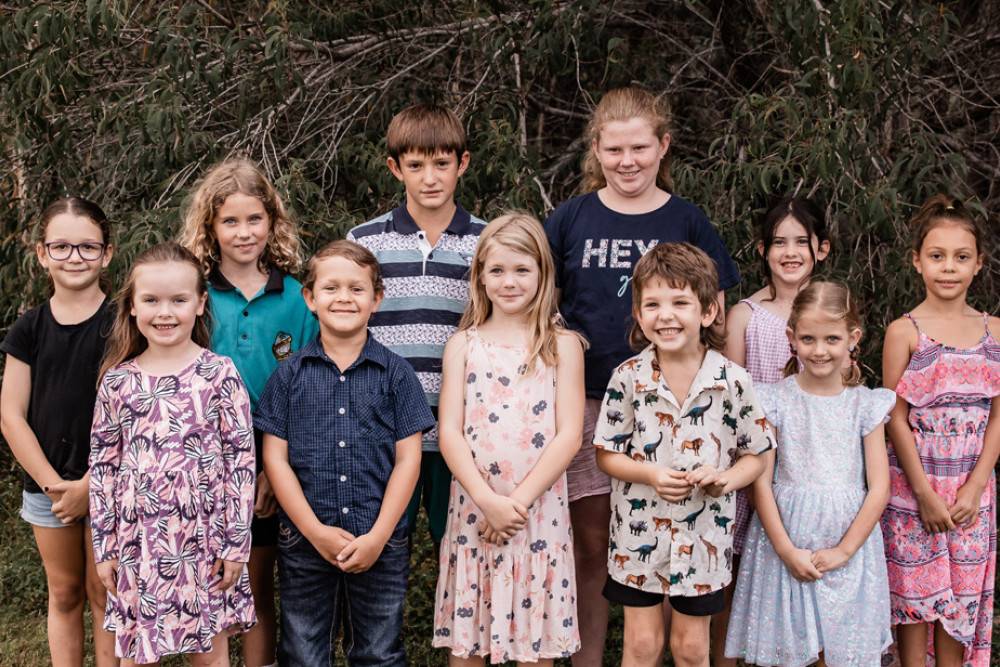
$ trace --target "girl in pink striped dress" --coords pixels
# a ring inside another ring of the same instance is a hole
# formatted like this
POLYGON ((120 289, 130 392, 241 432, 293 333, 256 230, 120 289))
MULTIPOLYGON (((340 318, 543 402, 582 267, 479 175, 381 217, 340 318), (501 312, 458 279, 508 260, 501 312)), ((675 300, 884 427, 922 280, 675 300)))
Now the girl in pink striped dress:
MULTIPOLYGON (((794 298, 810 279, 817 264, 827 256, 830 245, 823 211, 807 197, 784 198, 768 210, 764 217, 757 245, 766 286, 734 305, 727 315, 727 339, 724 353, 730 359, 746 368, 755 384, 774 383, 784 378, 784 368, 791 354, 787 330, 787 322, 794 298)), ((718 615, 713 624, 713 665, 735 667, 737 660, 723 656, 728 619, 739 560, 746 538, 751 512, 747 494, 742 490, 736 494, 736 517, 733 528, 733 583, 726 587, 726 610, 718 615)))

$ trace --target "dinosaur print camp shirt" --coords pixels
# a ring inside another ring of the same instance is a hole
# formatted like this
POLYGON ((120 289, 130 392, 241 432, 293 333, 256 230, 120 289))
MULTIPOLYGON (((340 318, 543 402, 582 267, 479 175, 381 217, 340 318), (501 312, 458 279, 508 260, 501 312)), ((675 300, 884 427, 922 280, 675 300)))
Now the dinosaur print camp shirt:
MULTIPOLYGON (((647 463, 687 471, 706 464, 725 471, 744 455, 761 453, 774 446, 774 437, 751 385, 750 374, 715 351, 709 349, 682 405, 678 404, 659 372, 653 345, 616 368, 605 395, 594 436, 594 445, 647 463)), ((696 487, 687 500, 676 504, 664 500, 648 485, 612 479, 609 573, 619 583, 653 593, 689 597, 707 594, 725 586, 731 579, 732 557, 732 526, 735 515, 734 493, 715 499, 696 487)))

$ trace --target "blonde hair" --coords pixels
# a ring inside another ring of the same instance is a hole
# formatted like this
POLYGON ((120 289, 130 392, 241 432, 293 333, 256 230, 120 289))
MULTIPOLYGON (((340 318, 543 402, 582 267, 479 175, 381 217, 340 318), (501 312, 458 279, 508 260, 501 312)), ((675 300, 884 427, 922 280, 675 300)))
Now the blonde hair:
MULTIPOLYGON (((856 330, 863 334, 863 329, 856 303, 847 288, 835 283, 823 281, 814 281, 802 289, 794 299, 787 327, 794 332, 798 322, 807 312, 820 311, 836 319, 844 322, 849 333, 856 330)), ((861 370, 857 363, 860 356, 860 344, 856 344, 850 352, 851 366, 849 370, 841 372, 844 385, 849 387, 858 386, 862 380, 861 370)), ((786 364, 784 371, 785 377, 799 373, 799 361, 793 350, 793 355, 786 364)))
MULTIPOLYGON (((116 296, 117 312, 105 354, 102 360, 98 377, 99 382, 107 371, 122 362, 137 356, 148 348, 148 342, 139 330, 135 318, 131 313, 136 284, 136 269, 147 264, 178 263, 190 266, 197 277, 196 292, 199 297, 207 293, 207 281, 200 264, 194 255, 184 247, 174 242, 168 242, 151 247, 141 253, 134 261, 121 288, 116 296)), ((207 301, 203 315, 197 317, 192 332, 192 340, 201 347, 209 347, 210 335, 208 324, 209 313, 207 301)))
MULTIPOLYGON (((669 111, 665 103, 649 92, 640 88, 628 87, 613 90, 606 93, 595 109, 587 130, 587 145, 582 163, 583 179, 581 186, 581 192, 590 192, 605 187, 607 182, 593 147, 595 142, 599 144, 601 132, 608 122, 626 122, 634 118, 640 118, 646 121, 659 142, 669 134, 669 111)), ((655 185, 666 192, 673 192, 673 181, 670 171, 671 153, 669 149, 660 162, 655 185)))
POLYGON ((258 259, 258 268, 265 273, 273 266, 286 273, 296 273, 301 269, 300 242, 295 224, 274 187, 256 165, 242 158, 230 158, 211 168, 196 185, 188 201, 178 242, 192 252, 207 274, 212 264, 220 262, 220 251, 214 228, 216 214, 229 196, 238 193, 257 198, 262 202, 268 215, 270 225, 266 244, 258 259))
POLYGON ((528 308, 528 352, 525 359, 525 368, 529 371, 533 370, 536 360, 540 358, 545 365, 554 366, 557 361, 557 335, 567 330, 556 314, 554 267, 548 242, 539 221, 527 213, 511 212, 500 216, 489 223, 481 235, 474 255, 470 277, 470 300, 459 324, 459 330, 466 330, 484 324, 492 312, 492 304, 488 297, 482 280, 484 267, 489 252, 498 245, 533 258, 539 266, 538 290, 528 308))
MULTIPOLYGON (((659 280, 676 289, 690 288, 697 298, 703 313, 707 313, 718 300, 718 279, 716 266, 713 261, 703 250, 689 243, 664 243, 656 246, 645 254, 636 264, 632 281, 633 303, 633 322, 628 341, 636 352, 651 344, 642 331, 637 314, 641 303, 643 290, 654 280, 659 280)), ((699 339, 702 345, 721 352, 725 345, 725 338, 722 332, 711 326, 700 328, 699 339)))

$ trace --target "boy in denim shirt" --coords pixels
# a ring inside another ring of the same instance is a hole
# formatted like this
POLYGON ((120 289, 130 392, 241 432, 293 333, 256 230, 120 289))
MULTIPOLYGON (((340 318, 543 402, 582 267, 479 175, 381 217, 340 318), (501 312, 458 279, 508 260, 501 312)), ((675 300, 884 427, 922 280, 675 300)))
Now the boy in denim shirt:
MULTIPOLYGON (((442 358, 445 344, 455 331, 469 299, 468 277, 470 264, 480 235, 486 223, 467 212, 454 198, 457 183, 469 164, 465 129, 455 113, 436 105, 414 105, 395 115, 387 131, 388 167, 405 188, 405 203, 389 212, 351 230, 347 238, 369 248, 377 258, 385 275, 385 298, 382 309, 372 317, 371 330, 376 339, 407 360, 413 367, 436 417, 441 381, 442 358)), ((437 425, 423 436, 423 455, 417 488, 407 512, 411 533, 422 501, 429 518, 429 529, 436 548, 440 545, 446 525, 451 474, 439 451, 437 425)))
POLYGON ((333 665, 340 619, 344 618, 344 649, 351 665, 406 665, 405 651, 400 637, 409 566, 404 514, 420 471, 421 433, 436 424, 411 366, 367 334, 368 319, 382 302, 382 281, 378 263, 370 252, 349 240, 326 245, 309 263, 302 291, 307 304, 318 316, 321 335, 281 363, 268 382, 255 413, 255 423, 264 433, 264 465, 281 507, 278 564, 281 598, 281 629, 278 656, 281 665, 333 665))

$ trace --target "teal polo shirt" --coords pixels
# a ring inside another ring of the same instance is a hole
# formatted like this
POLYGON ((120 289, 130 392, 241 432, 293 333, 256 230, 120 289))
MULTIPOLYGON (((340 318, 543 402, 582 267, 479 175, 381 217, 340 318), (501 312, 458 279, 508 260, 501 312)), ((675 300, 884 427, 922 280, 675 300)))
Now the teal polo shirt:
POLYGON ((214 352, 228 356, 232 359, 248 390, 254 410, 268 380, 278 363, 315 338, 318 333, 318 321, 306 305, 301 293, 302 287, 299 282, 275 268, 271 269, 267 283, 260 292, 248 299, 241 291, 230 283, 216 265, 209 272, 209 306, 212 320, 211 347, 214 352))

